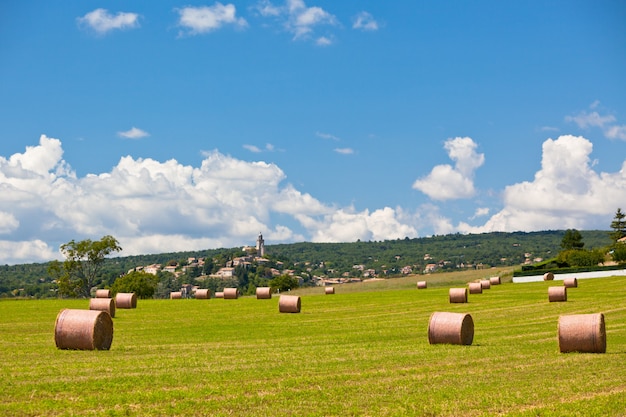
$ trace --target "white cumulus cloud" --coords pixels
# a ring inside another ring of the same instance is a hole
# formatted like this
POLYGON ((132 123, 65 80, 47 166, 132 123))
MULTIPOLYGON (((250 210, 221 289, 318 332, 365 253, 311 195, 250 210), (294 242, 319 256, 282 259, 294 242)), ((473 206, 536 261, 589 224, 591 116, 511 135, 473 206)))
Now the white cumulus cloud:
MULTIPOLYGON (((320 7, 314 6, 308 7, 303 0, 286 0, 283 5, 276 5, 266 0, 257 2, 256 9, 262 17, 270 17, 278 20, 285 30, 293 35, 293 40, 300 40, 309 39, 314 37, 315 29, 322 26, 334 26, 338 25, 337 17, 320 7)), ((315 36, 315 43, 320 46, 327 46, 332 44, 332 37, 326 36, 315 36)))
POLYGON ((422 192, 434 200, 446 200, 466 198, 472 197, 475 193, 473 179, 474 171, 484 163, 484 154, 480 154, 476 152, 477 145, 470 137, 457 137, 446 141, 443 147, 447 150, 449 158, 456 162, 454 167, 448 164, 439 165, 435 166, 427 176, 416 180, 412 187, 422 192))
POLYGON ((77 19, 79 26, 92 29, 99 34, 105 34, 113 30, 120 29, 129 29, 139 27, 139 16, 137 13, 119 12, 116 14, 112 14, 107 10, 102 8, 98 8, 77 19))
POLYGON ((365 11, 362 11, 355 16, 353 20, 353 29, 359 29, 365 31, 376 31, 379 29, 379 25, 377 21, 373 17, 371 14, 365 11))
POLYGON ((206 33, 217 30, 226 25, 231 25, 238 28, 244 28, 248 26, 247 21, 243 18, 237 17, 236 8, 233 4, 223 4, 217 1, 213 6, 185 7, 181 9, 177 9, 179 16, 178 25, 184 29, 178 35, 194 35, 206 33))

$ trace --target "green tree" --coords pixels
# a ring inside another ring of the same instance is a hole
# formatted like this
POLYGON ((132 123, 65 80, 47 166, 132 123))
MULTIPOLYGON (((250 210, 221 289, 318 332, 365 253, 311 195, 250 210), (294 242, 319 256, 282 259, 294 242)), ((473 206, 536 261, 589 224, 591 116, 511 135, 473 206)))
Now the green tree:
POLYGON ((298 282, 297 278, 287 275, 280 275, 270 280, 270 285, 272 292, 281 291, 289 291, 287 290, 298 288, 298 282))
POLYGON ((133 271, 117 279, 111 287, 111 290, 114 294, 119 293, 123 293, 134 292, 138 298, 145 299, 152 298, 154 295, 159 282, 159 277, 155 275, 141 271, 133 271))
POLYGON ((105 257, 113 252, 117 252, 122 250, 118 242, 114 237, 108 235, 103 237, 98 241, 92 241, 88 239, 77 242, 73 240, 60 246, 60 250, 66 259, 63 263, 56 261, 51 262, 48 268, 48 273, 57 280, 58 289, 61 296, 90 297, 91 293, 91 288, 97 285, 101 272, 105 257))
POLYGON ((590 251, 578 249, 573 249, 560 252, 557 258, 558 265, 577 266, 583 267, 586 266, 595 266, 604 262, 604 253, 600 250, 592 250, 590 251))
POLYGON ((561 246, 564 250, 581 249, 584 247, 584 242, 582 241, 583 237, 579 231, 575 229, 566 230, 561 242, 561 246))
POLYGON ((626 261, 626 243, 618 243, 620 244, 616 244, 614 248, 611 252, 611 256, 613 260, 614 261, 618 263, 625 263, 626 261))
POLYGON ((615 243, 620 239, 626 236, 626 214, 622 213, 621 208, 618 208, 615 214, 615 216, 610 226, 613 231, 609 234, 614 243, 615 243))

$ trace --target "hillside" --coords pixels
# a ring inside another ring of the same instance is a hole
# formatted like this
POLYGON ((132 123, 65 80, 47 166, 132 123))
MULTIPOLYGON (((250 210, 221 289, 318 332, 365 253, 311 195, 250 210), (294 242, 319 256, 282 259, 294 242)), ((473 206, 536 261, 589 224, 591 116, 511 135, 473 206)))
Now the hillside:
MULTIPOLYGON (((399 276, 403 273, 421 273, 430 265, 435 265, 438 271, 483 267, 520 265, 527 261, 552 257, 560 251, 560 244, 565 231, 555 231, 471 234, 466 235, 458 234, 420 238, 385 241, 342 243, 315 243, 307 242, 288 244, 266 245, 267 257, 274 261, 281 261, 286 269, 291 269, 302 275, 319 275, 338 277, 345 273, 357 276, 370 269, 383 276, 399 276)), ((106 260, 102 284, 110 285, 117 277, 138 266, 154 264, 166 264, 173 260, 185 266, 188 258, 211 258, 220 263, 241 253, 241 248, 223 248, 207 250, 143 255, 111 258, 106 260)), ((0 266, 0 297, 28 296, 49 297, 54 286, 46 271, 47 263, 10 265, 0 266)), ((586 249, 600 248, 610 245, 608 231, 581 231, 586 249)))

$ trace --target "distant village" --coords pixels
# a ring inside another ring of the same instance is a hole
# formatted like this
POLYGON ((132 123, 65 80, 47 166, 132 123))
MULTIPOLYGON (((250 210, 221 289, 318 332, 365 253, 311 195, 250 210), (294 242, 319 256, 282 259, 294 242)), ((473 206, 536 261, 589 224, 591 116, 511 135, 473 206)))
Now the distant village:
MULTIPOLYGON (((272 261, 266 257, 266 250, 263 235, 259 233, 255 246, 245 246, 241 249, 246 255, 233 258, 229 260, 215 272, 207 275, 203 274, 194 279, 201 282, 207 278, 228 279, 236 278, 236 267, 249 268, 253 266, 272 264, 270 269, 272 277, 286 275, 296 278, 301 286, 305 280, 292 269, 285 269, 284 263, 279 261, 272 261)), ((316 286, 326 286, 381 279, 379 275, 387 275, 387 271, 383 269, 379 274, 375 269, 367 268, 363 265, 353 265, 352 269, 359 272, 357 278, 353 272, 348 271, 342 272, 341 276, 330 277, 326 275, 311 275, 311 283, 316 286)), ((177 264, 169 265, 154 264, 136 267, 127 272, 140 271, 156 275, 160 272, 168 272, 178 278, 186 274, 188 269, 193 268, 204 270, 205 258, 187 258, 187 263, 183 265, 177 264)), ((415 270, 415 266, 409 265, 403 266, 399 271, 402 275, 419 274, 429 274, 448 267, 454 262, 446 260, 439 261, 426 264, 423 270, 415 270)), ((461 269, 483 269, 484 265, 480 263, 475 265, 460 262, 454 266, 461 269)), ((540 263, 544 258, 533 257, 531 253, 525 253, 525 259, 524 264, 540 263)), ((310 273, 315 269, 306 262, 304 270, 310 273)), ((429 254, 424 254, 423 261, 430 261, 434 259, 429 254)), ((327 273, 332 276, 336 271, 328 268, 327 273)), ((187 289, 192 291, 196 288, 190 287, 187 289)), ((398 255, 395 259, 400 260, 398 255)))

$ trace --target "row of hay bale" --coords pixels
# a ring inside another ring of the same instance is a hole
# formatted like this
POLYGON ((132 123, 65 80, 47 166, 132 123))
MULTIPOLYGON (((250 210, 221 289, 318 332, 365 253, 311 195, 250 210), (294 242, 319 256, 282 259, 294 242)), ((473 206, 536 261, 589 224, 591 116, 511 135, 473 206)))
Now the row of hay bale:
MULTIPOLYGON (((223 291, 217 292, 214 293, 215 298, 230 299, 237 299, 239 296, 239 292, 237 288, 224 288, 223 291)), ((272 294, 271 287, 256 287, 256 299, 272 299, 272 294)), ((208 289, 199 289, 195 291, 195 299, 211 299, 211 291, 208 289)), ((170 299, 182 299, 182 291, 175 291, 170 293, 170 299)), ((331 295, 335 293, 334 287, 325 287, 324 289, 326 295, 331 295)))
MULTIPOLYGON (((601 312, 591 314, 580 314, 559 316, 558 331, 559 350, 563 353, 573 352, 594 353, 606 353, 606 336, 604 316, 601 312)), ((433 313, 429 322, 428 338, 431 344, 440 343, 446 343, 468 345, 472 343, 474 325, 470 314, 450 313, 433 313)), ((449 303, 468 303, 468 294, 480 294, 486 289, 490 289, 492 285, 499 285, 501 282, 499 277, 493 277, 488 280, 469 283, 467 288, 449 288, 449 303)), ((548 302, 567 301, 567 288, 578 288, 578 282, 576 278, 564 279, 563 286, 553 286, 548 288, 548 302)), ((544 281, 552 281, 554 277, 552 273, 545 273, 544 281)), ((425 282, 418 282, 418 288, 425 288, 425 282)))
POLYGON ((55 331, 54 335, 57 348, 62 349, 89 350, 109 350, 112 343, 113 337, 113 317, 115 317, 116 309, 134 309, 137 305, 137 298, 135 293, 118 293, 115 298, 111 297, 110 290, 96 290, 96 298, 90 298, 89 310, 77 309, 61 309, 55 321, 55 331))

